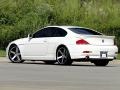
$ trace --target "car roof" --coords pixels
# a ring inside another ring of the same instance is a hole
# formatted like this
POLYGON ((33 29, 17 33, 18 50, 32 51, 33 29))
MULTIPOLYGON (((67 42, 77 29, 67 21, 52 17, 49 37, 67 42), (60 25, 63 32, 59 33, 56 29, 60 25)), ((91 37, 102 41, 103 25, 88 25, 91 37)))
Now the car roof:
POLYGON ((75 28, 81 28, 93 30, 93 29, 88 28, 84 27, 76 26, 48 26, 45 28, 50 27, 56 27, 64 29, 75 28))
POLYGON ((46 26, 49 27, 53 27, 64 28, 68 29, 69 28, 82 28, 84 27, 74 26, 46 26))

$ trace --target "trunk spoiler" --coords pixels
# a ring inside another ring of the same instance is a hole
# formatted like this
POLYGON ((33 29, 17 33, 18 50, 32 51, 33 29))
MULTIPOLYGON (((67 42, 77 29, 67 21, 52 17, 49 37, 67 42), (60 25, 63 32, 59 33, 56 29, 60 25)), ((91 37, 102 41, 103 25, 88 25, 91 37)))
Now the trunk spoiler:
POLYGON ((77 35, 77 38, 91 38, 89 37, 94 38, 102 38, 111 39, 115 39, 115 36, 111 36, 99 35, 77 35))

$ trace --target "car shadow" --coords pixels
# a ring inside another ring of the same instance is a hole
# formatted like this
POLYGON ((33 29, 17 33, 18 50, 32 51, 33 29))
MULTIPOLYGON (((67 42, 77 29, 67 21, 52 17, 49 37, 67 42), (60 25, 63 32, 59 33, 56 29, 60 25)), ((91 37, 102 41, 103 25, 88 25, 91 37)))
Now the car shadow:
MULTIPOLYGON (((41 61, 26 61, 23 63, 15 63, 16 64, 29 64, 40 65, 44 65, 48 66, 49 65, 50 66, 55 65, 53 66, 58 66, 71 67, 79 67, 77 66, 84 67, 118 67, 116 66, 107 64, 109 65, 105 66, 95 66, 94 64, 87 62, 89 63, 85 62, 80 62, 74 63, 71 65, 58 65, 57 63, 53 64, 47 64, 41 61)), ((10 61, 9 63, 11 63, 10 61)), ((14 63, 13 63, 13 64, 14 64, 14 63)))

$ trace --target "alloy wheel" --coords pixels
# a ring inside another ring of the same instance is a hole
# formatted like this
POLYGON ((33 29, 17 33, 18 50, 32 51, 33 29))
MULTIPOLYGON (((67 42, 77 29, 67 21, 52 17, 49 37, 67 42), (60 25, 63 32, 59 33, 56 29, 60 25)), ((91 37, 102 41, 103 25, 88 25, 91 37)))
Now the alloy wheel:
POLYGON ((58 49, 57 52, 56 59, 58 63, 58 64, 63 65, 71 65, 72 64, 72 60, 71 60, 68 50, 64 47, 62 47, 58 49))
POLYGON ((9 59, 14 63, 20 63, 24 61, 22 59, 21 61, 21 56, 19 48, 16 46, 12 46, 14 47, 10 48, 8 55, 9 55, 9 59))

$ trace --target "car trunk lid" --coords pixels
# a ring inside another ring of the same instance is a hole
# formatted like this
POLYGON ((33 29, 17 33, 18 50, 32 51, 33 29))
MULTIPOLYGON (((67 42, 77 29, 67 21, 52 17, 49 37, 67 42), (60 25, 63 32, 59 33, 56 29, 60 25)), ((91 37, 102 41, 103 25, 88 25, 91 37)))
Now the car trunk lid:
POLYGON ((114 45, 114 40, 115 36, 111 36, 99 35, 83 35, 78 38, 81 38, 87 41, 89 44, 94 45, 114 45))

